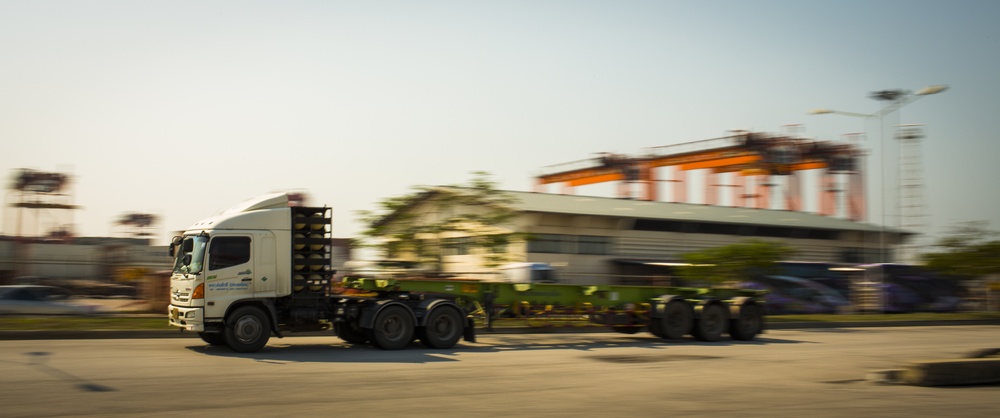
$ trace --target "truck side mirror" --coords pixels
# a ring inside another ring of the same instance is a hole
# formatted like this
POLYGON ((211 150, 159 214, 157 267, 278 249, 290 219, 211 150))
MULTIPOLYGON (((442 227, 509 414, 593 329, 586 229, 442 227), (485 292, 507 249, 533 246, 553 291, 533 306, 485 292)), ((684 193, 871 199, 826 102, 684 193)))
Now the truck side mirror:
POLYGON ((170 257, 174 257, 176 252, 176 248, 180 245, 182 241, 182 237, 178 236, 173 236, 171 242, 169 246, 168 253, 170 257))

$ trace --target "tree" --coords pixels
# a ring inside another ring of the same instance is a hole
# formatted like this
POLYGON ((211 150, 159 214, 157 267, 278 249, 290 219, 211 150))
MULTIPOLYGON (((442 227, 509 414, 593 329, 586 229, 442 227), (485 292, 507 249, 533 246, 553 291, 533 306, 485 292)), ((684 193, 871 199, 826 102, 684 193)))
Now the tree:
POLYGON ((734 281, 751 277, 757 274, 768 274, 776 271, 777 262, 788 257, 795 252, 791 246, 780 243, 752 239, 738 243, 681 254, 682 259, 687 265, 679 267, 678 273, 683 278, 691 280, 703 280, 718 282, 734 281))
POLYGON ((367 246, 381 250, 388 258, 404 255, 409 259, 431 264, 439 271, 443 269, 443 250, 449 245, 459 245, 471 249, 477 249, 482 253, 485 267, 491 267, 509 261, 508 252, 495 250, 506 247, 518 234, 503 227, 519 214, 513 206, 515 198, 496 189, 496 185, 489 177, 489 172, 472 172, 473 177, 466 186, 456 185, 440 187, 426 186, 413 186, 413 192, 400 196, 386 198, 379 202, 380 211, 359 211, 360 220, 368 227, 362 234, 371 243, 367 246))
POLYGON ((923 254, 922 257, 928 269, 945 274, 966 278, 976 278, 989 275, 1000 274, 1000 240, 996 239, 998 232, 990 230, 988 222, 982 221, 970 221, 957 224, 950 229, 949 235, 940 239, 936 245, 941 251, 923 254))

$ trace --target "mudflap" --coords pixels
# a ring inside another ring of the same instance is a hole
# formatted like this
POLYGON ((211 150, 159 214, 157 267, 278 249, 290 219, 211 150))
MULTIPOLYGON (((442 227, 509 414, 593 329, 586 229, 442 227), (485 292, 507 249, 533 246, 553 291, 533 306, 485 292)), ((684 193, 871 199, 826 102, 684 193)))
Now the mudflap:
POLYGON ((463 340, 467 342, 476 343, 475 326, 475 322, 473 318, 467 316, 463 334, 463 340))

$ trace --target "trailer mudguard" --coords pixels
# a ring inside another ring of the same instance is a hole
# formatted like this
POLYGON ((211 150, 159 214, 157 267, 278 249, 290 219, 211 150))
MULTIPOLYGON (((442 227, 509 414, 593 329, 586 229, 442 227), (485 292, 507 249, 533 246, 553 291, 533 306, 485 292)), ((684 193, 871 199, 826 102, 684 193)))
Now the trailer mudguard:
POLYGON ((654 299, 653 298, 652 308, 649 315, 651 318, 658 319, 663 319, 665 314, 664 307, 670 302, 674 300, 680 300, 684 301, 684 297, 677 295, 663 295, 659 297, 654 299))
POLYGON ((714 297, 710 297, 703 299, 699 300, 694 306, 694 319, 700 319, 703 311, 705 307, 711 305, 715 304, 723 306, 728 313, 729 309, 726 303, 714 297))

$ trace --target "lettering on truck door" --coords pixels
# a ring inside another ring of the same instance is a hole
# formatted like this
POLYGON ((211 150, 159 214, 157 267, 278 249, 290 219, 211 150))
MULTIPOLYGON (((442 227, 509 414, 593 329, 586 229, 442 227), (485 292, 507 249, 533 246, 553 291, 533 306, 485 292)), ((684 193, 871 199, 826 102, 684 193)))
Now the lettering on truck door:
POLYGON ((220 318, 224 316, 226 308, 234 301, 253 297, 253 285, 254 275, 251 248, 252 241, 249 235, 218 235, 213 237, 209 245, 207 264, 206 283, 206 318, 220 318))

